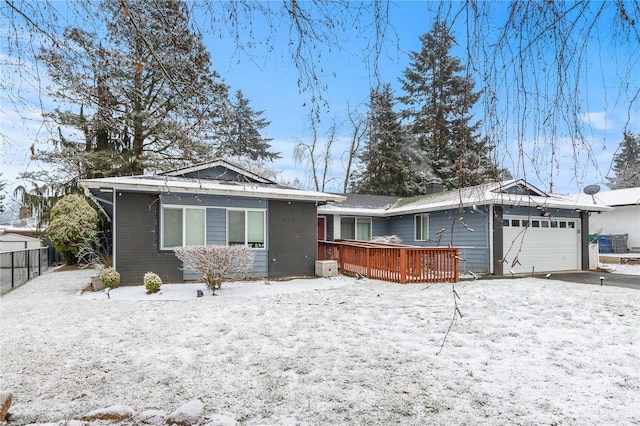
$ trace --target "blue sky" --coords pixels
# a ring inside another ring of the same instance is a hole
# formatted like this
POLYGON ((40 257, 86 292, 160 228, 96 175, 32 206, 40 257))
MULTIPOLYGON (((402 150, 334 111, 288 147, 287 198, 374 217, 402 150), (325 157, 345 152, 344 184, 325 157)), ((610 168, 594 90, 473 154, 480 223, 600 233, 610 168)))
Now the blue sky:
MULTIPOLYGON (((513 140, 496 141, 499 146, 499 160, 518 177, 526 177, 530 182, 544 190, 549 190, 549 175, 553 176, 554 192, 577 193, 587 184, 597 183, 602 185, 626 122, 630 131, 640 131, 640 118, 637 105, 632 110, 627 110, 629 99, 619 98, 618 77, 621 73, 640 73, 640 64, 624 69, 617 66, 618 59, 627 56, 624 46, 603 47, 599 44, 589 51, 593 67, 577 88, 585 99, 582 119, 588 122, 585 134, 595 162, 586 156, 587 150, 582 145, 573 151, 571 141, 563 140, 561 131, 555 141, 558 166, 543 165, 551 150, 547 141, 536 140, 535 135, 527 135, 519 141, 513 140), (525 156, 519 157, 518 143, 524 148, 525 156)), ((264 135, 272 139, 273 149, 281 152, 282 158, 273 163, 274 168, 282 171, 280 178, 290 181, 296 178, 306 184, 310 184, 304 165, 296 165, 293 160, 293 150, 297 141, 310 140, 309 119, 310 93, 301 93, 298 86, 299 72, 291 65, 287 33, 278 35, 272 51, 265 53, 263 44, 258 43, 251 58, 236 51, 234 40, 210 35, 204 37, 212 57, 213 66, 233 91, 241 89, 255 110, 261 110, 271 123, 264 135)), ((341 36, 341 49, 318 48, 314 53, 322 56, 320 61, 328 88, 324 96, 328 106, 322 110, 321 137, 332 121, 345 122, 347 110, 359 108, 363 113, 374 77, 362 57, 363 48, 370 40, 356 37, 355 31, 349 30, 341 36)), ((434 2, 395 2, 388 7, 393 31, 390 35, 392 42, 386 45, 379 62, 381 81, 391 83, 397 95, 401 93, 398 80, 409 63, 408 52, 420 49, 419 37, 432 29, 434 2)), ((46 130, 40 125, 38 104, 16 113, 7 99, 7 93, 2 93, 0 123, 2 142, 0 169, 3 179, 14 186, 18 172, 37 169, 38 165, 31 162, 29 148, 33 142, 37 149, 47 149, 46 130)), ((332 165, 333 176, 341 176, 343 169, 340 158, 345 145, 337 144, 332 165)), ((465 57, 463 23, 453 32, 460 44, 454 54, 465 57)), ((37 86, 31 82, 21 82, 23 88, 31 92, 33 101, 37 100, 37 86)), ((338 141, 347 141, 351 130, 345 125, 338 128, 338 141)), ((252 29, 256 40, 267 37, 267 29, 257 25, 252 29)), ((483 119, 482 110, 477 107, 476 119, 483 119)), ((331 187, 327 190, 338 190, 339 186, 331 187)))

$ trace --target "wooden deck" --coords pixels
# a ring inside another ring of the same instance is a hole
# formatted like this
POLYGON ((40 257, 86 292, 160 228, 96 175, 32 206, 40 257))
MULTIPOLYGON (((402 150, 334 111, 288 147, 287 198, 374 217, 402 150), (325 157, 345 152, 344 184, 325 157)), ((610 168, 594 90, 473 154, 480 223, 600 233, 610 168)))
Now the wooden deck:
POLYGON ((361 241, 344 240, 318 241, 318 260, 337 260, 339 273, 349 276, 360 275, 369 278, 402 283, 459 282, 459 253, 457 248, 450 248, 444 247, 430 248, 361 241))

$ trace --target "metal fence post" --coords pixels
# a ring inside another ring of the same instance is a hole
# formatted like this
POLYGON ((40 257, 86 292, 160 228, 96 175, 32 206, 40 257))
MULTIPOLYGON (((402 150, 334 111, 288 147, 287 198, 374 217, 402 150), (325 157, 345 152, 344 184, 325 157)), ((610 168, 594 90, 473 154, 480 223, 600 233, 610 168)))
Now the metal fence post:
POLYGON ((14 269, 15 271, 14 264, 14 252, 9 253, 11 254, 11 287, 13 290, 14 286, 14 269))

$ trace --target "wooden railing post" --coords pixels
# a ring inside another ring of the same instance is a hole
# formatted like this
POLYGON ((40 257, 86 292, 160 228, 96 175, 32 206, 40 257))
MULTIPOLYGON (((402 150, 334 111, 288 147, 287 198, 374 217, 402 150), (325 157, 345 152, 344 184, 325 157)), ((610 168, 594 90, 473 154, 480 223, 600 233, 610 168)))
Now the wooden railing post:
POLYGON ((405 248, 400 248, 400 283, 402 284, 406 284, 407 280, 407 249, 405 248))

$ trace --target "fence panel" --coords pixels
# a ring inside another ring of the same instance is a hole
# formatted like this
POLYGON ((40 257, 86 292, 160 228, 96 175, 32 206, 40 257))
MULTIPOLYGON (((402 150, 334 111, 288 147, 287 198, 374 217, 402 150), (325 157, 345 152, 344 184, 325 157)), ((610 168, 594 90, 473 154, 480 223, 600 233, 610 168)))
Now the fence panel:
POLYGON ((30 249, 7 252, 0 252, 0 295, 3 295, 20 286, 45 272, 49 268, 48 255, 48 246, 36 249, 30 249))

